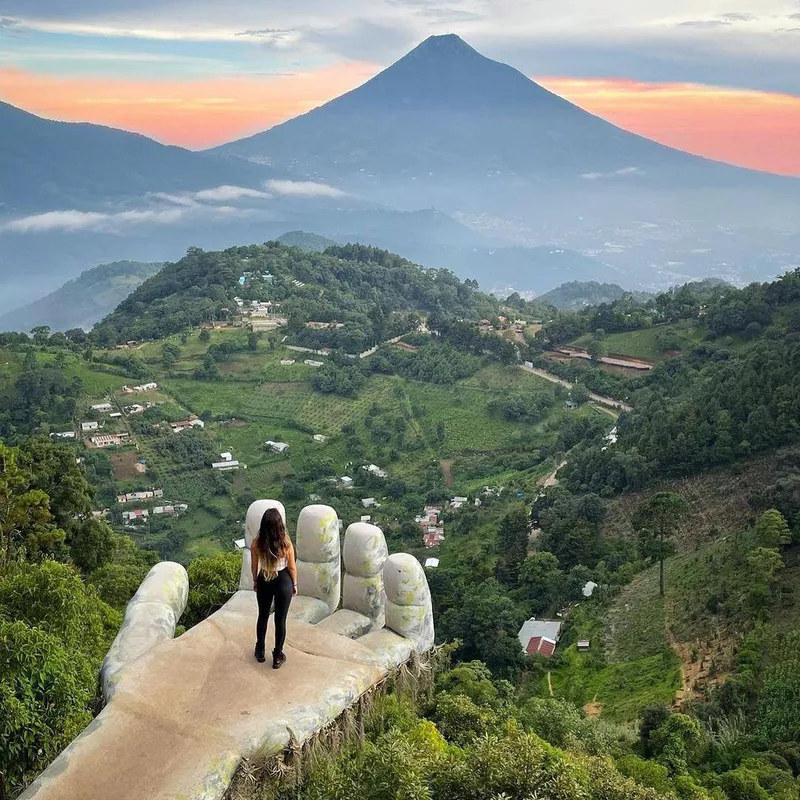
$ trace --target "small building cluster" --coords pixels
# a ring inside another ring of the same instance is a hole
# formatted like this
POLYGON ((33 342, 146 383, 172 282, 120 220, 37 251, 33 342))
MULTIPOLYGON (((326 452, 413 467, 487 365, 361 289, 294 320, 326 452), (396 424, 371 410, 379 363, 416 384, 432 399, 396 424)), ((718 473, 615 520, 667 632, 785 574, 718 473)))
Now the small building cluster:
POLYGON ((305 327, 315 330, 335 330, 344 328, 344 324, 336 321, 329 322, 309 321, 305 323, 305 327))
POLYGON ((153 515, 176 515, 184 512, 189 509, 187 504, 173 504, 171 505, 157 506, 153 508, 153 515))
POLYGON ((154 487, 150 489, 118 495, 117 494, 116 501, 121 504, 138 501, 144 501, 163 498, 163 489, 154 487))
POLYGON ((131 387, 126 385, 122 387, 121 391, 124 393, 138 393, 152 391, 159 389, 157 383, 153 382, 143 384, 131 387))
POLYGON ((532 617, 523 624, 518 634, 518 638, 523 651, 529 655, 542 655, 549 658, 554 654, 561 632, 562 624, 561 620, 538 620, 532 617))
POLYGON ((427 549, 438 546, 445 540, 444 529, 444 525, 441 520, 442 508, 439 506, 427 505, 424 509, 422 514, 415 517, 415 522, 421 527, 423 544, 427 549))
POLYGON ((135 509, 130 511, 126 511, 122 513, 123 524, 130 526, 146 522, 149 518, 149 511, 146 509, 135 509))
POLYGON ((130 440, 130 434, 127 432, 120 432, 120 433, 96 435, 89 438, 89 445, 96 448, 103 449, 110 447, 116 447, 121 446, 130 440))
POLYGON ((374 464, 369 464, 361 467, 361 469, 366 471, 371 475, 378 478, 384 479, 388 477, 388 472, 374 464))
POLYGON ((125 406, 123 408, 124 413, 128 415, 134 415, 143 413, 155 404, 149 402, 144 405, 137 403, 125 406))
POLYGON ((288 450, 289 446, 288 444, 284 442, 269 440, 265 442, 265 446, 273 452, 281 454, 288 450))
POLYGON ((205 423, 195 415, 190 415, 187 419, 170 423, 170 427, 172 431, 177 433, 192 428, 197 428, 202 429, 205 427, 205 423))
POLYGON ((220 461, 212 463, 212 469, 223 471, 239 470, 240 464, 238 460, 235 460, 230 452, 224 452, 220 454, 220 461))

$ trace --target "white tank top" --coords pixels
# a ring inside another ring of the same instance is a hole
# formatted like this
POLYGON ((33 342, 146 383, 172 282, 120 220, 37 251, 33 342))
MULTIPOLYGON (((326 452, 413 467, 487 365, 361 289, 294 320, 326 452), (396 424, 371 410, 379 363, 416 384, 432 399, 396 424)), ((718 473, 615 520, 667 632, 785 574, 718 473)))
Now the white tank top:
MULTIPOLYGON (((278 559, 275 568, 276 572, 279 572, 287 568, 288 563, 287 560, 284 556, 283 558, 278 559)), ((266 576, 267 572, 263 559, 259 558, 259 568, 266 576)))

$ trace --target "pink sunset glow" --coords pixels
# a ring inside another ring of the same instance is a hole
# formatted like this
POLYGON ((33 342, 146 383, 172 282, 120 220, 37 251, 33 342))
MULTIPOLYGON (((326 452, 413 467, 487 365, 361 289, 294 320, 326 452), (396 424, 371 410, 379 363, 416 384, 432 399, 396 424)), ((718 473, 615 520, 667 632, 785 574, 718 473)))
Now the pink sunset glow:
MULTIPOLYGON (((313 108, 363 83, 381 69, 376 64, 352 62, 285 76, 245 76, 204 80, 127 80, 99 78, 67 78, 10 68, 0 69, 0 98, 39 115, 69 121, 88 121, 140 132, 163 142, 201 149, 255 133, 313 108)), ((689 152, 761 170, 800 176, 800 96, 689 84, 649 83, 627 80, 536 77, 539 83, 583 108, 629 130, 689 152)))

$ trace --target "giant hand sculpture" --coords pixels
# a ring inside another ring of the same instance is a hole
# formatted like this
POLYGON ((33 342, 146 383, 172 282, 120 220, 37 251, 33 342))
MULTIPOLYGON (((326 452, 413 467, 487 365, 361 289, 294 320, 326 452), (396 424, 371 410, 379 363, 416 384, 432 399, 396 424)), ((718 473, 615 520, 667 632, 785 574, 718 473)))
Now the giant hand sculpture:
MULTIPOLYGON (((329 506, 315 505, 302 509, 297 525, 298 595, 292 603, 286 648, 288 663, 278 672, 256 662, 252 655, 257 610, 246 547, 239 590, 222 609, 174 640, 174 628, 185 606, 188 590, 187 572, 180 565, 168 562, 155 565, 126 609, 124 623, 103 664, 101 675, 107 706, 89 726, 23 794, 21 800, 220 800, 243 758, 256 754, 280 754, 291 742, 302 743, 333 720, 396 667, 433 646, 434 632, 429 590, 420 562, 405 553, 389 556, 381 529, 365 523, 351 524, 344 535, 344 575, 342 580, 338 518, 329 506)), ((260 499, 248 509, 245 541, 250 545, 266 507, 277 507, 286 518, 281 503, 260 499)))

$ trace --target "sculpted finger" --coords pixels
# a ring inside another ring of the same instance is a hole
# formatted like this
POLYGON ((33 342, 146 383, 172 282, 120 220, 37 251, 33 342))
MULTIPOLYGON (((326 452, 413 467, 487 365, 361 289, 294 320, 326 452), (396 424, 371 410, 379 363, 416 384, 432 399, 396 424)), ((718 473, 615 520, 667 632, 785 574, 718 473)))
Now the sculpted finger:
POLYGON ((298 581, 298 595, 292 602, 290 613, 293 618, 315 623, 332 614, 338 608, 341 594, 341 581, 339 523, 336 511, 328 505, 312 505, 303 508, 298 517, 296 537, 296 557, 298 581))
POLYGON ((385 538, 381 529, 373 525, 359 522, 350 525, 345 534, 343 552, 344 572, 342 588, 342 598, 343 608, 321 622, 321 626, 345 636, 356 638, 372 631, 383 628, 385 621, 385 605, 383 569, 388 553, 385 538))
POLYGON ((124 667, 159 643, 173 638, 177 623, 186 606, 188 594, 188 574, 183 566, 173 562, 161 562, 152 568, 127 606, 122 625, 104 660, 101 670, 101 681, 106 701, 112 698, 121 673, 124 667))

